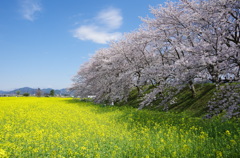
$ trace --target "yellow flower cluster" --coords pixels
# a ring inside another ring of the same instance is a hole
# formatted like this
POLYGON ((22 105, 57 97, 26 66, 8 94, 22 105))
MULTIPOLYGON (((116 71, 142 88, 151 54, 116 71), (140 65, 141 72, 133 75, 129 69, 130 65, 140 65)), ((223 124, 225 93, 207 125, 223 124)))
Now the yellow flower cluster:
POLYGON ((1 149, 0 150, 0 157, 3 158, 7 158, 8 156, 5 150, 1 149))
POLYGON ((174 115, 164 113, 147 111, 147 110, 138 111, 129 107, 103 107, 86 102, 77 101, 70 98, 40 98, 30 97, 26 98, 22 97, 15 98, 11 97, 8 98, 0 98, 0 158, 15 157, 87 157, 91 158, 110 157, 167 157, 205 157, 238 156, 237 149, 239 146, 239 133, 232 134, 229 130, 224 130, 225 132, 216 138, 213 133, 197 125, 196 121, 185 118, 180 119, 174 115))

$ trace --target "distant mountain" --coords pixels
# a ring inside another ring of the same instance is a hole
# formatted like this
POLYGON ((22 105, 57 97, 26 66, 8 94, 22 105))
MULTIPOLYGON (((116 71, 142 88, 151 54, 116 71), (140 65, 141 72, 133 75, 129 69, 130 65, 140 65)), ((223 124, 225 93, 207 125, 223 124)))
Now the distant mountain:
MULTIPOLYGON (((24 88, 20 88, 10 91, 4 91, 0 90, 0 95, 13 95, 17 93, 19 90, 20 92, 20 94, 29 93, 31 95, 32 95, 36 94, 37 90, 37 89, 32 88, 28 87, 22 87, 24 88)), ((64 89, 53 89, 55 91, 55 95, 71 95, 71 91, 70 93, 66 88, 64 89)), ((39 89, 41 90, 43 95, 45 94, 49 94, 52 89, 50 88, 45 88, 47 89, 39 89)))
POLYGON ((6 91, 1 91, 0 89, 0 94, 2 94, 6 91))
POLYGON ((12 91, 8 92, 11 94, 16 94, 18 90, 19 92, 20 90, 20 94, 28 93, 31 94, 31 95, 36 93, 36 89, 31 88, 27 87, 23 87, 23 88, 16 89, 12 91))

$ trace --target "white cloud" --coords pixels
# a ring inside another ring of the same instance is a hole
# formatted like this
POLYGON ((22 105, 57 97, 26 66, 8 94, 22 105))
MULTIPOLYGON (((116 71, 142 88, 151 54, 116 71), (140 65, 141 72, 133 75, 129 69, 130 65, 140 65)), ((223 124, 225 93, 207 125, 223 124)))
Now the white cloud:
POLYGON ((94 17, 91 24, 83 25, 79 26, 78 28, 73 31, 73 36, 81 40, 90 40, 96 43, 103 44, 105 44, 109 42, 110 41, 119 39, 122 35, 123 34, 114 30, 119 29, 122 24, 123 17, 122 19, 122 17, 119 9, 112 8, 108 8, 108 9, 100 11, 96 17, 94 17))
POLYGON ((108 29, 115 29, 119 28, 122 24, 122 19, 123 19, 120 13, 120 10, 118 9, 111 8, 104 10, 99 13, 97 17, 98 20, 104 24, 110 28, 108 29))
POLYGON ((21 11, 23 18, 30 21, 34 21, 35 20, 35 16, 36 12, 40 12, 42 9, 38 0, 20 0, 21 7, 21 11))
POLYGON ((118 32, 113 32, 113 33, 102 30, 96 26, 84 25, 82 26, 81 26, 74 31, 74 37, 75 37, 81 40, 90 40, 96 43, 105 44, 110 41, 119 39, 122 35, 122 33, 118 32))

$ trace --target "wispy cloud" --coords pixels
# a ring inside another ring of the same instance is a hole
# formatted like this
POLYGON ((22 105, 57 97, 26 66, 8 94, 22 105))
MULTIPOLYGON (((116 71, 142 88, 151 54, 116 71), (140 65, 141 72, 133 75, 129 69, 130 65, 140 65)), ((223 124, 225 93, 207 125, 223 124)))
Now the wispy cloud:
POLYGON ((75 37, 81 40, 90 40, 96 43, 105 44, 110 41, 119 39, 122 35, 120 32, 108 32, 107 30, 103 30, 97 26, 86 25, 82 25, 84 26, 81 26, 74 31, 74 37, 75 37))
POLYGON ((100 11, 96 18, 98 21, 104 24, 108 27, 110 28, 108 29, 117 29, 122 25, 122 21, 123 19, 120 13, 120 10, 119 9, 109 8, 108 9, 100 11))
POLYGON ((31 21, 34 21, 36 18, 36 13, 41 11, 42 9, 40 3, 40 1, 38 0, 20 0, 21 10, 22 15, 24 19, 31 21))
POLYGON ((122 24, 123 17, 121 16, 121 12, 119 9, 113 8, 109 8, 99 12, 92 20, 92 22, 86 25, 82 25, 73 31, 73 36, 81 40, 90 40, 96 43, 105 44, 109 42, 110 41, 119 39, 122 35, 123 34, 114 30, 119 29, 122 24))

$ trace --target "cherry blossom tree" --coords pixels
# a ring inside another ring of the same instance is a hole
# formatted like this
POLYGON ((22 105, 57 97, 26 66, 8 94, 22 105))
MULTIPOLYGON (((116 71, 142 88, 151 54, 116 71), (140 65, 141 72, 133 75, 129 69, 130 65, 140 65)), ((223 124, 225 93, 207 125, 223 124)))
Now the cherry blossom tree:
POLYGON ((176 2, 166 2, 165 5, 160 5, 156 7, 151 7, 151 12, 155 18, 142 18, 143 24, 135 31, 130 33, 126 33, 123 38, 110 44, 108 48, 98 50, 87 63, 82 66, 73 80, 74 83, 71 89, 75 90, 80 96, 96 95, 95 102, 111 102, 127 100, 131 91, 136 88, 142 101, 139 106, 139 109, 150 105, 157 99, 161 100, 159 106, 163 106, 165 110, 168 109, 167 105, 182 88, 188 85, 192 92, 192 96, 196 97, 196 91, 194 85, 197 80, 210 81, 216 84, 220 83, 223 79, 235 81, 239 81, 240 75, 240 1, 236 0, 181 0, 176 2), (148 93, 144 92, 144 87, 151 85, 148 93))

